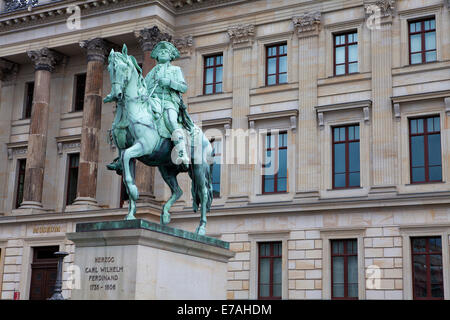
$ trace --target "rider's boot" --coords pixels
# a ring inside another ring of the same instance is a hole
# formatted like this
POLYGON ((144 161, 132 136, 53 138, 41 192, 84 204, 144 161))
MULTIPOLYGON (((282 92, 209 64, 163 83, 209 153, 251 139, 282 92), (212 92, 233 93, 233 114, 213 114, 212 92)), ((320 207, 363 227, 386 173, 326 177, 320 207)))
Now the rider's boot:
POLYGON ((115 171, 120 175, 123 169, 119 157, 118 157, 114 159, 112 163, 106 165, 107 169, 115 171))
POLYGON ((183 164, 186 168, 189 164, 189 160, 184 136, 183 131, 182 129, 176 129, 173 133, 175 139, 174 142, 178 152, 178 156, 175 162, 178 165, 183 164))

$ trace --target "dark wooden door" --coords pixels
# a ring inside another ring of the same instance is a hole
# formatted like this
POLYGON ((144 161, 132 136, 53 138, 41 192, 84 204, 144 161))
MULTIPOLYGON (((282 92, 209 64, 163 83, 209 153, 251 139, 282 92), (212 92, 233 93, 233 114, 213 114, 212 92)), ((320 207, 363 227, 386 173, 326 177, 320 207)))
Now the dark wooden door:
POLYGON ((57 259, 53 255, 54 252, 58 251, 58 247, 52 247, 42 247, 34 248, 31 279, 30 294, 30 300, 44 300, 49 298, 52 296, 56 280, 57 270, 57 259))

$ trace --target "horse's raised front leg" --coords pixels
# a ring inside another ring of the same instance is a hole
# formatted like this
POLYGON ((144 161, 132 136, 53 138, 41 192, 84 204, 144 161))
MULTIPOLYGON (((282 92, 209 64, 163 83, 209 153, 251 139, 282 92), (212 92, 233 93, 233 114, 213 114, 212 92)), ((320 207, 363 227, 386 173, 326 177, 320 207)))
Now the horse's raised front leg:
POLYGON ((160 223, 163 225, 167 225, 170 221, 170 213, 169 211, 172 205, 181 197, 183 193, 177 181, 178 170, 172 166, 159 166, 158 168, 164 180, 167 184, 171 190, 171 196, 168 201, 164 204, 160 219, 160 223))
POLYGON ((129 207, 127 216, 124 219, 129 220, 135 219, 134 215, 136 211, 136 202, 139 196, 138 188, 135 184, 130 167, 130 160, 142 156, 144 152, 141 142, 138 142, 131 147, 125 150, 122 154, 123 176, 123 180, 128 192, 129 198, 129 207))

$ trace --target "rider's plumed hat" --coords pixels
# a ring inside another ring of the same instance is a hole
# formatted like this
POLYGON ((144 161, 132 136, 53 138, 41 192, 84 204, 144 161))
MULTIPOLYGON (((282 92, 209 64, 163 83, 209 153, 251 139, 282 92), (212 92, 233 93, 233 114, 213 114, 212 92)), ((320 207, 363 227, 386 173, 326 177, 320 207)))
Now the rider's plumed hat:
POLYGON ((165 41, 160 41, 153 49, 151 53, 151 58, 156 59, 159 53, 162 49, 168 49, 171 57, 171 61, 175 60, 176 59, 180 56, 180 54, 178 50, 172 43, 165 41))

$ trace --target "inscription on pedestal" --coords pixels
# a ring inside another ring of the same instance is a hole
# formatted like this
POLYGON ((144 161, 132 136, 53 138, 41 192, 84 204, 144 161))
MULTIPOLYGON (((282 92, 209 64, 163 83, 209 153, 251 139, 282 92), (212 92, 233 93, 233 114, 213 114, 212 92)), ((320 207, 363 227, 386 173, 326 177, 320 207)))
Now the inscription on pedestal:
POLYGON ((87 278, 88 282, 89 291, 113 291, 118 289, 120 280, 123 275, 124 269, 122 265, 116 263, 117 259, 113 256, 101 256, 99 257, 94 257, 92 263, 85 267, 83 271, 87 278))

